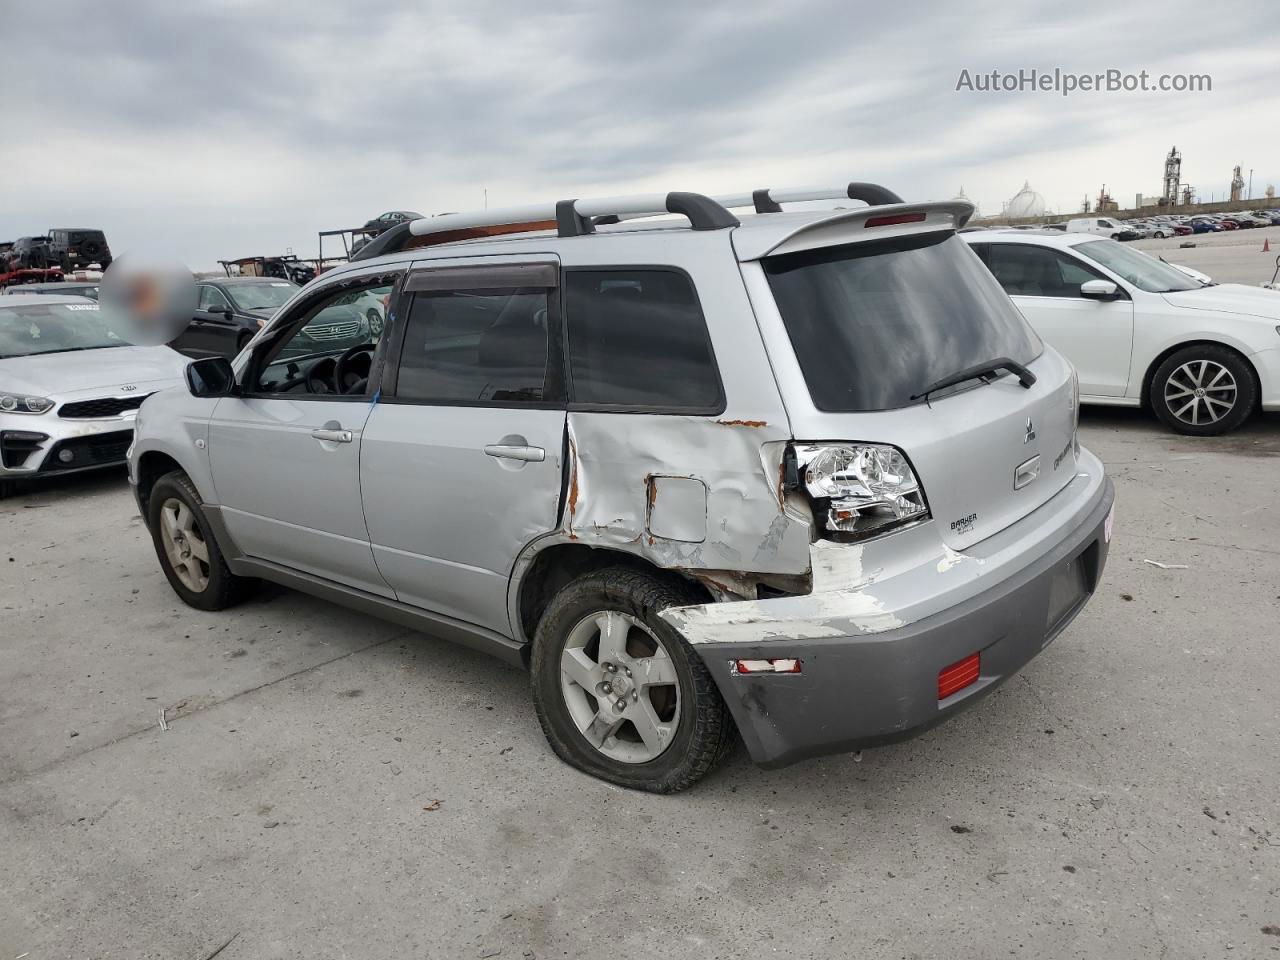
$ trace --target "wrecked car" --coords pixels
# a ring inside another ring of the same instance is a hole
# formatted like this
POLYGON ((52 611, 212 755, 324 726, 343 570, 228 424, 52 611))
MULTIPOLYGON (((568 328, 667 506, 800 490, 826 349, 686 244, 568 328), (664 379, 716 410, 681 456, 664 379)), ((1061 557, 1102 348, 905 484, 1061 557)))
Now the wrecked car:
POLYGON ((590 774, 637 790, 676 792, 703 777, 740 736, 755 762, 769 767, 911 737, 973 704, 1041 652, 1076 616, 1098 585, 1111 541, 1113 490, 1100 462, 1077 441, 1078 383, 1070 364, 1042 342, 959 235, 973 208, 967 202, 907 203, 878 185, 854 183, 828 191, 765 190, 717 199, 690 193, 584 200, 415 220, 392 228, 293 296, 240 357, 203 359, 187 367, 187 390, 159 393, 141 407, 130 475, 163 572, 183 602, 217 611, 240 601, 263 578, 493 654, 530 670, 535 713, 555 754, 590 774), (327 345, 307 331, 357 292, 388 303, 385 325, 327 345), (782 203, 825 198, 865 202, 856 208, 784 212, 782 203))

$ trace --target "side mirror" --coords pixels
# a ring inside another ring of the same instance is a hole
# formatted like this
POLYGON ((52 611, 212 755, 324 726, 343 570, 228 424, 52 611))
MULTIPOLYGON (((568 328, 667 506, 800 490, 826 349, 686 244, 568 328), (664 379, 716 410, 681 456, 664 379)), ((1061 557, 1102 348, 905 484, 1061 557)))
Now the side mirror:
POLYGON ((236 391, 235 373, 230 362, 226 357, 210 357, 192 362, 186 367, 185 375, 189 391, 193 396, 203 398, 214 398, 234 395, 236 391))
POLYGON ((1096 279, 1084 282, 1080 288, 1081 297, 1104 301, 1118 299, 1120 295, 1118 286, 1113 282, 1100 279, 1096 279))

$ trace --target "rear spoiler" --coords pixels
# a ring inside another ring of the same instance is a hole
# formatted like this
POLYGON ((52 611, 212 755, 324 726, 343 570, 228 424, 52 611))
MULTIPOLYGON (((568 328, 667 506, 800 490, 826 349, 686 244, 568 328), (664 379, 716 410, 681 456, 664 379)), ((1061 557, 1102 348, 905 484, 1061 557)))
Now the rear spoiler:
POLYGON ((758 218, 751 226, 733 231, 733 244, 739 260, 745 262, 772 256, 839 244, 877 239, 905 234, 943 230, 957 231, 967 223, 975 211, 974 205, 964 200, 919 203, 901 203, 834 211, 828 216, 799 225, 779 224, 777 231, 766 228, 774 225, 769 217, 758 218))

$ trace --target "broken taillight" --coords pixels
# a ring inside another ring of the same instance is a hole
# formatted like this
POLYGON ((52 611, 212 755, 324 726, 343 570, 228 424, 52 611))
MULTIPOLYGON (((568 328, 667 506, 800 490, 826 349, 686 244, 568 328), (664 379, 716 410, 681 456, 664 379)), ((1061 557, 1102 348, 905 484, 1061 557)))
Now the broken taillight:
POLYGON ((976 682, 980 675, 980 653, 975 653, 941 670, 938 675, 938 700, 942 701, 976 682))
POLYGON ((859 539, 879 534, 906 523, 927 519, 930 515, 923 491, 904 453, 891 445, 862 443, 830 443, 826 444, 795 444, 789 449, 785 463, 787 480, 808 494, 826 530, 859 539))

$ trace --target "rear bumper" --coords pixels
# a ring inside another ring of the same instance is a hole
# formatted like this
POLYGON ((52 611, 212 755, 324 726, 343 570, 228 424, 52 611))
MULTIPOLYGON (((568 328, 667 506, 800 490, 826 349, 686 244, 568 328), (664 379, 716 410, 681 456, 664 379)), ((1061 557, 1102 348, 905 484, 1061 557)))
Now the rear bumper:
POLYGON ((727 703, 754 761, 765 767, 780 767, 810 756, 853 750, 910 738, 949 718, 997 687, 1042 651, 1075 617, 1096 588, 1107 559, 1114 488, 1107 478, 1051 545, 1010 576, 951 607, 907 625, 870 633, 818 636, 813 623, 804 624, 805 639, 791 639, 780 633, 752 642, 695 643, 727 703), (938 699, 938 672, 977 652, 981 655, 978 681, 943 700, 938 699), (803 662, 800 674, 742 675, 731 670, 736 659, 795 658, 803 662), (1078 577, 1078 590, 1063 592, 1071 577, 1078 577))

